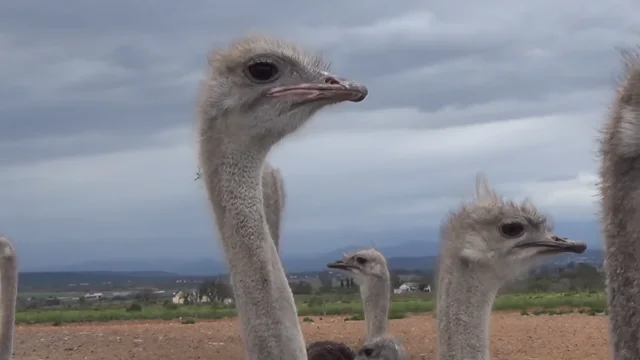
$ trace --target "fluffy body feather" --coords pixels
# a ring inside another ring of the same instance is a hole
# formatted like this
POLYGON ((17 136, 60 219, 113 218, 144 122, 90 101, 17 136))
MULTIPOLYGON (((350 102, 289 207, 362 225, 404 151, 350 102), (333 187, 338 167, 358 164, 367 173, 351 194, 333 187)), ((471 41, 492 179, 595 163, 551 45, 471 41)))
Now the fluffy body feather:
POLYGON ((307 350, 308 360, 353 360, 356 354, 348 345, 334 341, 323 340, 325 341, 317 341, 308 345, 307 350))

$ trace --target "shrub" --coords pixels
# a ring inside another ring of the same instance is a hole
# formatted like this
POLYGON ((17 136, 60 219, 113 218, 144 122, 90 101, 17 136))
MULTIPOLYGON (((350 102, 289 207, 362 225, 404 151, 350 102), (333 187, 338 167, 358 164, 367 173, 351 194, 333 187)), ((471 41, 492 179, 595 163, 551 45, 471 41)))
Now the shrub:
POLYGON ((169 300, 167 300, 163 303, 163 307, 170 310, 176 310, 178 309, 178 305, 169 300))
POLYGON ((125 310, 128 312, 141 312, 142 310, 142 306, 138 303, 134 302, 125 310))

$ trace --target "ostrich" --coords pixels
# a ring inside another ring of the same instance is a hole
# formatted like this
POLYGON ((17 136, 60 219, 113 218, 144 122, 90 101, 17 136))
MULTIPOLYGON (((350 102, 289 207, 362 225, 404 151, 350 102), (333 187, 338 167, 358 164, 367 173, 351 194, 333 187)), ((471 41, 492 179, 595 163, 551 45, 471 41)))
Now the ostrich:
POLYGON ((384 256, 374 249, 365 249, 350 255, 346 254, 343 258, 327 265, 329 268, 345 270, 356 274, 360 286, 364 309, 366 328, 367 329, 365 343, 357 354, 345 344, 341 343, 328 344, 325 340, 312 343, 306 348, 310 360, 334 359, 337 353, 342 354, 344 359, 404 359, 405 355, 402 347, 394 338, 386 336, 390 291, 390 283, 389 274, 384 256))
POLYGON ((234 41, 228 48, 215 51, 210 58, 208 76, 202 85, 199 115, 199 160, 205 184, 221 236, 221 241, 229 267, 231 283, 236 301, 247 359, 278 359, 287 360, 308 359, 293 297, 266 220, 261 175, 267 155, 272 146, 299 128, 323 107, 345 101, 360 102, 368 95, 366 87, 328 73, 328 65, 319 57, 312 55, 292 44, 263 36, 249 36, 234 41))
POLYGON ((437 296, 438 360, 485 360, 489 358, 489 320, 492 306, 499 288, 507 281, 541 260, 552 255, 569 252, 582 253, 587 249, 585 243, 559 237, 553 233, 545 217, 538 212, 534 204, 528 200, 518 203, 503 199, 489 186, 484 176, 479 174, 476 179, 475 198, 450 214, 441 227, 437 296))
MULTIPOLYGON (((360 250, 351 254, 345 254, 342 259, 327 264, 328 268, 344 270, 354 274, 360 287, 366 327, 365 343, 355 356, 355 359, 399 359, 405 359, 406 355, 402 345, 394 338, 387 335, 388 314, 390 303, 391 286, 389 273, 385 257, 373 248, 360 250)), ((307 348, 313 348, 315 342, 307 348)))
POLYGON ((605 256, 604 267, 607 287, 611 340, 614 360, 640 360, 640 291, 640 200, 637 196, 640 192, 640 59, 637 53, 627 52, 624 56, 625 73, 616 93, 610 112, 609 118, 604 127, 599 149, 601 182, 599 187, 601 198, 601 219, 604 241, 605 256))
POLYGON ((390 277, 385 257, 374 248, 360 250, 351 254, 345 254, 343 258, 334 262, 327 264, 327 268, 344 270, 354 274, 357 281, 360 286, 360 293, 362 298, 365 322, 366 326, 366 334, 365 343, 382 336, 386 334, 387 329, 391 290, 390 277))
POLYGON ((10 240, 0 235, 0 360, 11 360, 12 356, 14 326, 17 295, 18 272, 17 267, 16 252, 13 245, 10 240))

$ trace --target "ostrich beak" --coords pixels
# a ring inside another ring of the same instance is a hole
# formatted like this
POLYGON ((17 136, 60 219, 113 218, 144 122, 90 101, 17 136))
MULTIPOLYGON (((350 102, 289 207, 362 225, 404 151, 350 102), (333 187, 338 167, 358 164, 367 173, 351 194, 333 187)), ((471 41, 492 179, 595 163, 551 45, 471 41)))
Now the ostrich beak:
POLYGON ((346 270, 350 270, 352 267, 344 262, 343 260, 337 260, 337 261, 326 264, 327 268, 336 269, 346 270))
POLYGON ((584 242, 561 237, 559 237, 553 234, 551 234, 542 240, 530 241, 524 241, 516 244, 515 248, 526 248, 530 247, 541 248, 540 253, 563 253, 565 252, 582 253, 588 248, 584 242))
POLYGON ((325 73, 319 83, 302 83, 293 85, 281 86, 275 87, 267 91, 266 95, 272 97, 285 97, 298 101, 333 100, 339 102, 346 101, 359 102, 365 99, 368 94, 368 89, 363 85, 336 76, 331 74, 325 73))

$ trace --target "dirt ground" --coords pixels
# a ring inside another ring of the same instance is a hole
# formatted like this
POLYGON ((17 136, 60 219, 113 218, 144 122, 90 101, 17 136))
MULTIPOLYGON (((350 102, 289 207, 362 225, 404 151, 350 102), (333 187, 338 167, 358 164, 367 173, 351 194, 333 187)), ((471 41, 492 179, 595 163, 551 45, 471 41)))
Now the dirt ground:
MULTIPOLYGON (((135 321, 85 324, 72 324, 54 327, 50 325, 36 325, 18 326, 16 333, 14 356, 15 360, 100 360, 137 359, 141 360, 176 359, 182 360, 199 359, 216 359, 243 360, 241 340, 238 334, 236 318, 212 321, 199 321, 194 324, 182 324, 178 321, 135 321)), ((559 360, 601 360, 610 358, 608 341, 607 318, 603 316, 592 316, 575 314, 554 316, 522 316, 518 313, 494 312, 491 325, 491 346, 492 360, 559 360)), ((390 321, 390 333, 402 339, 410 359, 436 359, 435 319, 429 314, 390 321)), ((354 347, 358 346, 363 340, 364 325, 362 321, 343 321, 344 317, 313 317, 314 323, 301 323, 307 342, 324 339, 341 340, 354 347)))

